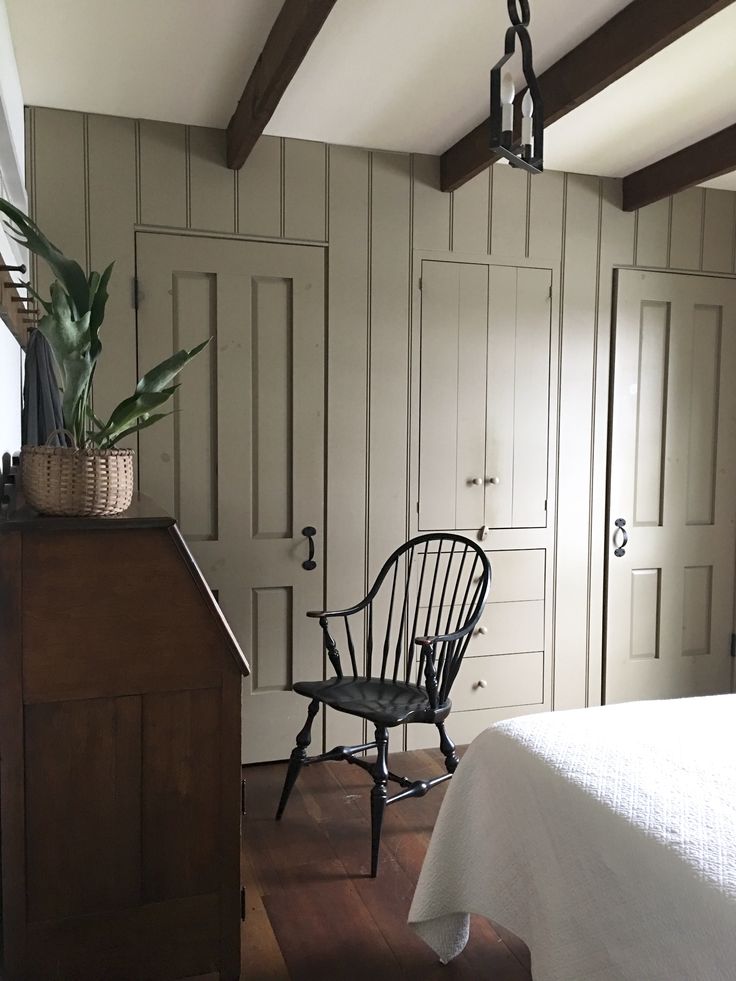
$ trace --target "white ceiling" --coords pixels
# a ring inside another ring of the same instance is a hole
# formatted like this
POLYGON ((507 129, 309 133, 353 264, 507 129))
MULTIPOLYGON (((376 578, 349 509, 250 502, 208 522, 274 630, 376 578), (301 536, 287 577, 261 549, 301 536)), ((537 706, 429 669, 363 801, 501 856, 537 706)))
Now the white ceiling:
MULTIPOLYGON (((273 116, 266 132, 346 144, 439 154, 488 116, 490 66, 503 54, 503 35, 509 23, 505 0, 339 0, 273 116)), ((531 26, 536 71, 541 72, 623 8, 630 0, 565 0, 565 16, 560 18, 560 2, 533 1, 531 26)))
POLYGON ((226 126, 284 0, 5 0, 26 104, 218 127, 226 126))
MULTIPOLYGON (((440 153, 488 115, 488 68, 501 52, 507 17, 505 0, 339 0, 268 125, 266 133, 393 150, 440 153)), ((225 127, 283 0, 6 0, 25 99, 29 104, 225 127)), ((736 27, 736 2, 547 130, 546 164, 549 168, 619 177, 736 121, 736 60, 732 53, 736 27)), ((541 72, 625 6, 629 0, 534 0, 531 26, 537 72, 541 72)), ((736 189, 736 173, 714 183, 736 189)))
MULTIPOLYGON (((621 177, 691 144, 736 122, 736 58, 733 51, 736 38, 736 2, 688 33, 545 131, 545 156, 554 169, 621 177)), ((714 185, 736 190, 736 173, 716 180, 714 185)))

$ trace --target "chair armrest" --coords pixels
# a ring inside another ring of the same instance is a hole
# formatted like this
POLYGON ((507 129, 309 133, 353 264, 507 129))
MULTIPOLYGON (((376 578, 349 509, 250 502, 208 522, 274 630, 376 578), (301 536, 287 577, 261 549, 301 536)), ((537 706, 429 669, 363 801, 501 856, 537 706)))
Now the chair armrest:
POLYGON ((465 636, 475 628, 477 621, 466 625, 460 630, 450 634, 431 636, 423 636, 414 638, 414 644, 419 646, 432 647, 440 643, 453 642, 465 636))
POLYGON ((366 598, 353 606, 345 609, 333 611, 308 611, 306 614, 307 617, 317 619, 349 616, 365 608, 369 600, 366 598))

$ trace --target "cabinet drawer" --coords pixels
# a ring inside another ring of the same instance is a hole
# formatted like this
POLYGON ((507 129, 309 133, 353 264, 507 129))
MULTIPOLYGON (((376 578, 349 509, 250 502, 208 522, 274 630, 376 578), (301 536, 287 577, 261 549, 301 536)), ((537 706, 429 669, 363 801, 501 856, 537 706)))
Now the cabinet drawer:
POLYGON ((540 549, 526 550, 494 551, 488 553, 493 572, 489 603, 499 603, 518 601, 543 600, 545 596, 545 549, 540 549))
MULTIPOLYGON (((528 549, 524 550, 492 551, 487 553, 492 569, 492 580, 489 603, 499 603, 518 601, 544 600, 545 595, 545 549, 528 549)), ((432 578, 434 573, 434 562, 428 559, 419 604, 425 608, 431 595, 432 578)), ((436 584, 435 599, 439 595, 446 576, 449 558, 442 556, 439 561, 436 584)), ((422 564, 422 551, 414 559, 412 574, 416 588, 420 584, 422 564)), ((461 558, 457 555, 452 558, 450 573, 450 583, 454 581, 463 568, 461 558)), ((471 569, 475 556, 471 553, 466 556, 464 571, 471 569)))
POLYGON ((544 656, 542 652, 481 657, 464 660, 451 692, 454 710, 486 709, 529 704, 540 704, 543 700, 544 656))
POLYGON ((538 651, 544 648, 544 600, 497 603, 488 603, 467 649, 466 656, 472 658, 485 655, 498 655, 538 651))

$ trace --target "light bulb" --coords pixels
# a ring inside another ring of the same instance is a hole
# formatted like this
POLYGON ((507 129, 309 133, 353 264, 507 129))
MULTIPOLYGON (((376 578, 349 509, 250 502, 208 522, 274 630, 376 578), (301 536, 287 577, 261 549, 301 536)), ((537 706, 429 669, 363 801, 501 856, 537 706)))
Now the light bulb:
POLYGON ((533 101, 530 90, 527 89, 522 101, 521 143, 525 146, 530 146, 532 142, 532 117, 534 108, 533 101))
POLYGON ((512 75, 507 71, 502 77, 500 94, 502 105, 502 131, 507 132, 513 130, 513 106, 515 94, 515 88, 512 75))

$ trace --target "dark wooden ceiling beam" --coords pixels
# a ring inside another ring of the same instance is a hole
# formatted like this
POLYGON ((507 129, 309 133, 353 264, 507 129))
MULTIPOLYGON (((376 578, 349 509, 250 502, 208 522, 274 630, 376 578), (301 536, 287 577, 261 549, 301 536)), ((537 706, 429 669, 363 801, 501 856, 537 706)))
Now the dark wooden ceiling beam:
POLYGON ((736 124, 733 125, 629 175, 623 179, 623 211, 632 211, 690 187, 732 171, 736 170, 736 124))
POLYGON ((241 98, 227 128, 227 166, 236 170, 241 168, 271 117, 290 82, 293 78, 337 0, 285 0, 245 87, 241 98))
MULTIPOLYGON (((545 125, 552 124, 719 11, 729 6, 734 0, 633 0, 602 27, 540 75, 539 81, 544 107, 545 125)), ((499 159, 488 147, 490 121, 486 120, 444 153, 441 158, 441 186, 444 191, 455 190, 499 159)), ((522 92, 517 97, 517 118, 521 98, 522 92)))

